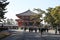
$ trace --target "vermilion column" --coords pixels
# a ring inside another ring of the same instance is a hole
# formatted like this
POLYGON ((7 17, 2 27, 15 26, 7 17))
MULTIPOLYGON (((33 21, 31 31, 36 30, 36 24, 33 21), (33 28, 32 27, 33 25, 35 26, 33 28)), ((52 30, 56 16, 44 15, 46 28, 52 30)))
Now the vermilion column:
POLYGON ((22 21, 18 21, 18 26, 21 27, 23 22, 22 21))

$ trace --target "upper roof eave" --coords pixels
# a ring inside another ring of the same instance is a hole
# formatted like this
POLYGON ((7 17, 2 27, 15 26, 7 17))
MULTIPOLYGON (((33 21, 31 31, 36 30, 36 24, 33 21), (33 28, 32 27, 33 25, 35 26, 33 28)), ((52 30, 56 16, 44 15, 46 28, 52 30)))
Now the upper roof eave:
POLYGON ((16 14, 16 16, 28 16, 38 14, 29 10, 28 10, 22 13, 16 14))

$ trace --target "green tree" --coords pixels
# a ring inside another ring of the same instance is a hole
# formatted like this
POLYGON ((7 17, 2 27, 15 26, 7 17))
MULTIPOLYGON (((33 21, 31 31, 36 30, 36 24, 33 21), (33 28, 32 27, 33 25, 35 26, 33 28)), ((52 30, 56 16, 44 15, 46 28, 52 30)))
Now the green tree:
POLYGON ((50 14, 52 9, 54 9, 49 7, 47 10, 46 8, 47 12, 45 12, 44 22, 47 23, 48 26, 49 24, 48 29, 50 25, 53 26, 53 24, 54 20, 52 20, 53 18, 50 14))
POLYGON ((5 18, 4 16, 7 11, 6 12, 6 7, 9 3, 10 2, 5 2, 8 0, 2 1, 4 0, 0 1, 0 21, 5 18))
POLYGON ((60 24, 60 6, 56 6, 53 10, 52 8, 51 14, 54 19, 55 19, 55 23, 58 24, 60 24))
POLYGON ((30 19, 34 21, 33 25, 37 23, 41 23, 43 20, 39 18, 42 18, 42 14, 46 12, 38 8, 36 9, 33 10, 38 12, 37 13, 37 14, 31 16, 30 19))
POLYGON ((60 6, 56 6, 56 7, 52 9, 51 14, 55 21, 54 23, 56 28, 56 34, 58 29, 58 28, 60 25, 60 6))
POLYGON ((9 19, 7 19, 7 24, 11 25, 11 23, 9 19))
POLYGON ((53 25, 54 20, 51 19, 55 19, 51 16, 51 10, 54 9, 49 7, 47 10, 46 8, 47 12, 45 14, 44 21, 51 25, 53 25))
POLYGON ((49 8, 47 9, 47 13, 45 13, 44 21, 51 25, 52 25, 55 30, 55 34, 57 34, 57 27, 59 26, 60 22, 60 6, 58 6, 54 8, 49 8))

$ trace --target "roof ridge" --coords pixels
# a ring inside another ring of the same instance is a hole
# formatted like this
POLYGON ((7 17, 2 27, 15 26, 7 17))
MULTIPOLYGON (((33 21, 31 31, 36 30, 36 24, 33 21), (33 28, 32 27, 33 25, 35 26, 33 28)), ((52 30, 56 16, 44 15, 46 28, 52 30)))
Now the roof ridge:
POLYGON ((30 10, 26 10, 28 11, 23 12, 17 15, 31 15, 38 14, 30 10))

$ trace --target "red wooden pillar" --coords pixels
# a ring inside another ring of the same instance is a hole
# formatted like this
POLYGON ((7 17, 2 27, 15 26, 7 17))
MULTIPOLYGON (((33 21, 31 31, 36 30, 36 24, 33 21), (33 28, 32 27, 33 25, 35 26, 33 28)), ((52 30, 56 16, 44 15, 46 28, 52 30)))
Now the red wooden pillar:
POLYGON ((19 20, 18 22, 18 26, 21 27, 23 22, 24 21, 19 20))

